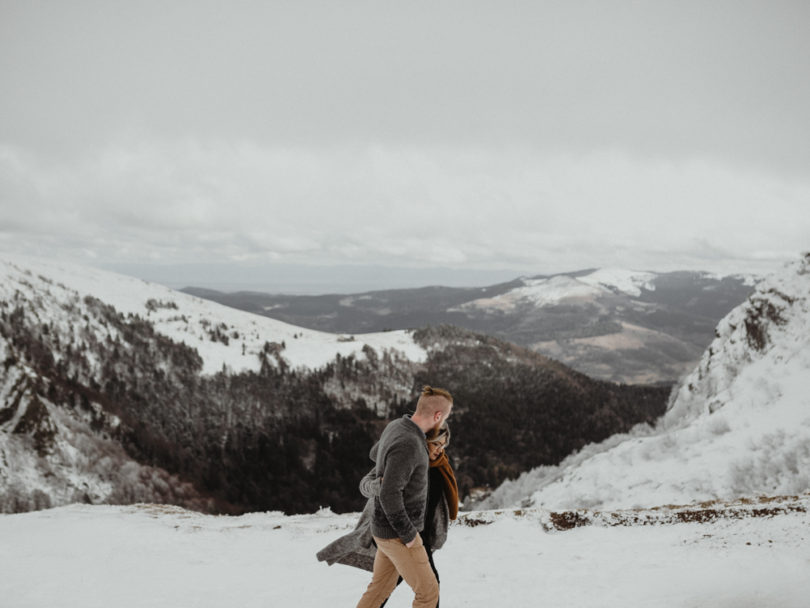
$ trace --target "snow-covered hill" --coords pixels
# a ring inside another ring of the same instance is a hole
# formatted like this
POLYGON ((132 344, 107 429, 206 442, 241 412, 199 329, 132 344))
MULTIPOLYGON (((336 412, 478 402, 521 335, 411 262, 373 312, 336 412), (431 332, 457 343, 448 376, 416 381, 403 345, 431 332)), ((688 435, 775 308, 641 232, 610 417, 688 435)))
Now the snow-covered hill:
MULTIPOLYGON (((315 559, 315 552, 353 527, 358 514, 335 515, 327 510, 308 515, 286 517, 278 513, 254 513, 236 517, 208 516, 160 505, 136 505, 125 507, 77 505, 20 515, 0 515, 0 604, 13 608, 50 608, 57 606, 92 608, 176 608, 180 606, 266 608, 291 605, 312 608, 355 605, 370 579, 370 573, 342 565, 329 566, 315 559)), ((810 589, 807 565, 810 560, 808 496, 787 503, 796 508, 773 516, 686 520, 665 525, 592 525, 563 532, 543 524, 551 515, 545 512, 501 513, 469 513, 462 524, 451 525, 446 545, 434 555, 441 582, 441 605, 462 607, 527 606, 595 608, 806 607, 810 589)), ((414 595, 404 584, 392 593, 388 608, 410 607, 414 595)), ((662 511, 636 513, 642 522, 662 511)))
POLYGON ((306 296, 244 292, 227 294, 204 289, 188 288, 184 291, 228 305, 304 327, 335 332, 366 332, 447 324, 490 335, 528 348, 559 361, 591 377, 630 384, 673 383, 692 369, 712 339, 716 323, 751 294, 755 278, 737 275, 724 277, 702 272, 647 272, 610 268, 527 277, 496 285, 463 288, 433 287, 369 292, 360 294, 330 294, 306 296))
MULTIPOLYGON (((260 405, 231 389, 235 403, 221 402, 208 405, 193 391, 208 376, 225 370, 230 378, 242 372, 257 372, 267 364, 307 373, 341 357, 362 360, 396 356, 398 361, 420 362, 426 357, 426 350, 414 342, 411 332, 402 331, 354 336, 336 335, 296 327, 279 321, 240 311, 137 279, 63 262, 2 254, 0 262, 0 511, 20 511, 76 502, 128 503, 140 500, 158 500, 210 511, 212 502, 197 491, 187 479, 146 463, 160 460, 142 448, 126 451, 121 443, 133 444, 132 432, 141 433, 141 440, 173 443, 185 434, 187 443, 203 449, 205 435, 225 444, 236 425, 256 427, 269 416, 279 416, 266 401, 260 405), (156 415, 164 416, 162 425, 175 428, 192 425, 175 437, 149 438, 148 425, 162 424, 156 415), (122 429, 123 392, 128 392, 130 403, 142 412, 130 412, 128 428, 122 429), (138 348, 142 350, 139 367, 131 365, 138 348), (180 392, 188 395, 185 404, 177 397, 180 392), (131 456, 141 450, 140 462, 131 456)), ((326 388, 349 403, 359 387, 326 380, 326 388)), ((386 399, 366 394, 368 407, 389 407, 386 399)), ((412 384, 403 382, 393 390, 409 396, 412 384)), ((189 449, 180 445, 159 450, 189 449)))
POLYGON ((667 412, 654 429, 640 426, 627 435, 615 436, 600 444, 590 445, 555 467, 541 467, 503 484, 483 505, 493 507, 520 503, 551 508, 613 508, 685 503, 695 500, 728 499, 744 495, 800 493, 810 489, 810 254, 760 283, 751 297, 721 320, 712 343, 700 363, 674 393, 667 412))
POLYGON ((358 498, 352 489, 368 467, 367 453, 385 421, 410 409, 420 384, 429 383, 449 387, 459 399, 454 419, 460 438, 454 455, 465 470, 459 481, 464 493, 488 480, 494 484, 536 462, 557 462, 575 448, 661 416, 668 392, 666 387, 632 387, 594 381, 538 354, 473 332, 446 326, 358 335, 339 335, 306 329, 223 306, 138 280, 59 262, 0 256, 0 511, 15 512, 79 502, 100 503, 165 502, 210 512, 238 512, 269 508, 301 513, 327 504, 338 511, 356 509, 358 498), (527 411, 533 414, 507 447, 500 440, 527 411), (497 407, 498 424, 489 434, 475 435, 497 407), (502 394, 515 395, 504 405, 498 401, 502 394))
POLYGON ((471 300, 457 307, 461 311, 476 309, 493 312, 511 311, 521 305, 540 307, 555 305, 563 302, 620 293, 636 297, 641 296, 641 288, 651 291, 655 290, 654 282, 655 274, 646 272, 638 272, 620 269, 603 269, 580 276, 560 275, 549 277, 521 279, 523 285, 492 297, 488 297, 471 300))
MULTIPOLYGON (((11 302, 17 293, 27 301, 39 303, 37 313, 44 323, 55 323, 59 331, 65 331, 73 319, 74 311, 68 311, 68 305, 73 303, 80 308, 86 307, 85 297, 90 296, 112 306, 120 313, 139 315, 149 320, 159 332, 177 342, 184 343, 198 351, 202 358, 204 373, 217 373, 224 366, 233 371, 258 370, 260 365, 259 355, 266 342, 285 345, 280 356, 293 367, 317 368, 334 359, 335 355, 364 357, 363 348, 368 346, 377 350, 396 349, 415 361, 424 360, 425 351, 413 341, 409 331, 396 331, 347 336, 305 329, 262 316, 248 314, 156 284, 125 276, 88 267, 38 258, 1 254, 0 259, 0 299, 11 302)), ((97 328, 99 335, 106 335, 105 328, 97 328)))

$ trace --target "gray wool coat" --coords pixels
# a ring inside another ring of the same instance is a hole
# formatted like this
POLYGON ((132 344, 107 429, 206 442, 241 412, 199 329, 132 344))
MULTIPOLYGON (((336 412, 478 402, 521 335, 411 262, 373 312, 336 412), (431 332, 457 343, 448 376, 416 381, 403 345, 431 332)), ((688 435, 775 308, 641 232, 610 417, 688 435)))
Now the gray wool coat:
MULTIPOLYGON (((376 552, 376 547, 373 541, 371 530, 371 523, 374 513, 374 497, 378 495, 380 490, 380 480, 376 477, 376 466, 360 481, 360 491, 368 500, 353 531, 337 539, 325 547, 316 554, 319 561, 326 561, 329 566, 339 563, 372 571, 376 552)), ((446 498, 442 491, 442 498, 438 503, 436 509, 428 521, 431 526, 433 545, 429 548, 433 551, 440 549, 446 541, 449 524, 449 509, 446 498)), ((370 455, 372 460, 376 462, 376 451, 377 447, 375 443, 370 455)))

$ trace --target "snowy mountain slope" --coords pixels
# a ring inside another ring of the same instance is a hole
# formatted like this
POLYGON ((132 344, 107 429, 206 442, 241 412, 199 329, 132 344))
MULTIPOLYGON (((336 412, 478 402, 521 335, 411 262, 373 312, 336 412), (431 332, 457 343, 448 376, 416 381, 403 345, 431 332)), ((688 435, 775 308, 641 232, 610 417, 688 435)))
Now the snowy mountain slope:
MULTIPOLYGON (((253 513, 237 517, 208 516, 158 504, 117 507, 76 505, 33 513, 0 516, 0 597, 4 606, 23 608, 78 606, 86 608, 175 608, 179 606, 264 608, 291 605, 313 608, 355 605, 370 579, 369 572, 341 565, 330 566, 315 560, 315 552, 356 525, 357 513, 337 515, 326 509, 313 514, 287 517, 277 512, 253 513)), ((446 545, 434 555, 441 580, 442 605, 476 608, 511 605, 592 608, 636 608, 757 607, 804 608, 810 593, 807 496, 793 502, 802 509, 767 517, 746 517, 661 525, 592 525, 561 532, 543 525, 551 514, 542 512, 521 514, 482 512, 467 513, 468 525, 452 524, 446 545)), ((414 596, 404 584, 394 591, 387 605, 392 608, 410 607, 414 596)), ((639 517, 658 517, 658 510, 638 513, 639 517)))
POLYGON ((692 370, 711 340, 718 321, 752 292, 753 277, 733 276, 722 277, 701 272, 678 272, 657 273, 608 268, 518 279, 511 282, 477 288, 432 287, 371 292, 349 295, 298 296, 244 292, 228 294, 190 287, 184 291, 234 307, 314 329, 337 332, 364 332, 442 324, 454 325, 514 343, 556 359, 594 378, 626 383, 673 382, 692 370))
MULTIPOLYGON (((98 402, 89 400, 86 393, 81 395, 81 405, 68 408, 60 406, 53 399, 53 389, 58 379, 52 379, 50 388, 46 390, 43 378, 27 363, 19 359, 15 345, 0 337, 0 361, 4 362, 0 376, 0 512, 18 512, 74 502, 130 502, 148 499, 185 504, 192 508, 205 509, 208 504, 190 484, 162 469, 138 463, 127 454, 119 441, 111 436, 120 425, 118 417, 104 410, 98 402)), ((55 356, 50 351, 43 356, 55 356)))
POLYGON ((552 278, 532 279, 521 279, 523 286, 495 296, 475 299, 450 309, 449 312, 462 312, 475 309, 492 313, 514 312, 521 305, 540 307, 556 304, 563 301, 597 296, 606 291, 601 286, 584 283, 576 278, 565 276, 557 276, 552 278))
POLYGON ((5 260, 0 311, 0 510, 18 511, 74 501, 105 502, 162 501, 214 512, 232 513, 271 508, 300 513, 327 504, 337 510, 357 509, 356 483, 368 467, 367 453, 385 421, 410 411, 421 384, 447 386, 459 398, 453 420, 459 435, 455 456, 464 470, 459 483, 464 493, 485 483, 494 484, 540 463, 556 463, 578 447, 661 416, 669 389, 659 386, 625 386, 596 381, 526 349, 462 329, 444 326, 350 337, 305 330, 124 277, 45 260, 5 260), (497 413, 498 423, 482 434, 482 423, 497 413), (518 436, 512 430, 516 420, 525 421, 518 436), (506 446, 501 436, 513 436, 506 446))
POLYGON ((614 508, 656 504, 668 504, 763 494, 805 492, 810 486, 810 254, 760 283, 750 299, 727 315, 717 327, 717 335, 698 366, 673 395, 667 412, 655 428, 639 427, 627 435, 612 437, 604 443, 588 446, 555 467, 539 468, 501 486, 483 505, 490 507, 521 503, 553 508, 614 508))
POLYGON ((363 348, 368 346, 377 350, 396 349, 415 362, 425 358, 424 350, 416 345, 407 331, 396 331, 350 336, 338 335, 305 329, 262 316, 252 315, 155 284, 125 276, 76 265, 29 257, 1 254, 0 259, 0 300, 11 301, 16 292, 43 306, 37 312, 44 322, 55 323, 65 329, 69 322, 65 304, 74 303, 80 307, 85 306, 84 299, 88 295, 114 307, 121 313, 139 315, 152 322, 156 330, 167 337, 196 349, 202 357, 204 373, 216 373, 225 366, 234 371, 258 370, 260 365, 259 355, 265 342, 284 344, 281 356, 292 367, 317 368, 334 359, 335 355, 364 357, 363 348))
POLYGON ((810 486, 810 254, 761 283, 747 302, 732 311, 717 327, 717 335, 697 368, 673 394, 668 410, 655 428, 639 427, 631 432, 585 448, 555 467, 542 467, 504 484, 482 505, 490 507, 521 503, 553 508, 611 508, 675 503, 764 494, 805 492, 810 486))
MULTIPOLYGON (((298 328, 272 319, 252 315, 136 279, 60 262, 6 255, 0 256, 0 457, 0 511, 21 511, 74 502, 128 503, 139 500, 157 500, 209 511, 214 503, 181 477, 149 463, 172 462, 175 441, 205 449, 206 441, 235 441, 231 429, 245 423, 259 428, 268 415, 280 416, 273 404, 287 397, 265 397, 262 405, 226 385, 227 379, 206 382, 205 377, 226 370, 231 378, 243 373, 260 373, 263 365, 275 366, 280 374, 321 367, 340 356, 353 360, 419 361, 427 355, 408 332, 390 332, 360 337, 335 335, 298 328), (157 434, 175 429, 171 438, 157 434)), ((362 389, 355 383, 324 379, 324 388, 348 404, 362 389)), ((412 382, 388 373, 382 382, 402 384, 391 389, 409 395, 412 382)), ((367 392, 367 405, 388 407, 387 393, 367 392)), ((267 381, 277 391, 284 391, 284 382, 267 381)), ((292 408, 301 398, 288 398, 292 408)))
POLYGON ((705 273, 655 273, 606 268, 593 271, 527 279, 521 279, 522 285, 494 295, 465 302, 447 311, 466 314, 469 323, 492 324, 505 334, 506 338, 561 361, 593 377, 628 383, 673 382, 692 369, 710 340, 711 330, 722 315, 743 299, 754 282, 750 277, 714 277, 705 273))
POLYGON ((0 376, 0 512, 18 512, 74 502, 130 502, 147 499, 159 499, 205 510, 207 503, 191 485, 159 468, 140 464, 127 455, 119 442, 103 431, 103 427, 114 429, 120 422, 115 416, 105 413, 98 403, 86 402, 86 408, 68 410, 58 406, 42 394, 41 380, 30 367, 19 362, 7 365, 11 359, 7 344, 0 340, 0 360, 7 362, 5 373, 0 376))
POLYGON ((555 305, 565 301, 599 297, 605 295, 620 293, 636 297, 640 296, 642 288, 653 292, 655 288, 653 281, 656 275, 652 273, 631 271, 620 269, 602 269, 580 276, 557 275, 550 277, 520 279, 524 285, 493 297, 480 298, 466 302, 452 310, 465 310, 476 309, 493 312, 502 312, 514 310, 520 305, 529 305, 535 307, 541 307, 555 305))
POLYGON ((655 291, 655 283, 656 273, 635 271, 617 268, 603 268, 578 278, 579 282, 599 286, 614 292, 620 292, 635 297, 641 296, 642 290, 655 291))

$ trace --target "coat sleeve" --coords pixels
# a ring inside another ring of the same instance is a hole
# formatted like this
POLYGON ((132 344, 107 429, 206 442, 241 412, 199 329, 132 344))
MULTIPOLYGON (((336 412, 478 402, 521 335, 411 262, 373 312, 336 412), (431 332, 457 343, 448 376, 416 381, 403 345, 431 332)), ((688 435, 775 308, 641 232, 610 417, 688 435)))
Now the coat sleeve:
POLYGON ((361 480, 359 486, 360 491, 363 496, 367 498, 371 498, 380 495, 381 481, 376 475, 376 467, 374 467, 361 480))
POLYGON ((407 513, 404 502, 403 492, 413 473, 415 465, 412 454, 405 445, 395 447, 387 453, 384 466, 382 483, 380 488, 379 501, 389 524, 405 545, 415 538, 418 532, 412 523, 407 513))

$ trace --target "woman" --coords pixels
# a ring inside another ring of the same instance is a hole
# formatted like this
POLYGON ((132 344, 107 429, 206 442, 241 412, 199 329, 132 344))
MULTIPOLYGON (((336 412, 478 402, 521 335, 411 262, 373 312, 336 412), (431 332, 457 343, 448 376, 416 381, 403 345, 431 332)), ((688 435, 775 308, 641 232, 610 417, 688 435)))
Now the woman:
MULTIPOLYGON (((449 444, 450 436, 450 428, 446 423, 439 429, 435 429, 426 437, 428 454, 430 459, 428 495, 424 529, 421 534, 431 567, 438 581, 439 577, 433 559, 433 552, 445 544, 450 520, 455 520, 458 513, 458 486, 451 466, 445 450, 449 444)), ((372 571, 376 551, 371 534, 370 522, 374 507, 374 497, 379 494, 382 478, 376 478, 376 468, 373 468, 360 482, 361 493, 369 499, 357 525, 352 532, 338 539, 320 551, 317 556, 320 561, 326 561, 330 566, 334 563, 342 563, 372 571)), ((376 460, 376 444, 371 451, 371 459, 376 460)), ((402 581, 400 576, 397 585, 402 581)))

